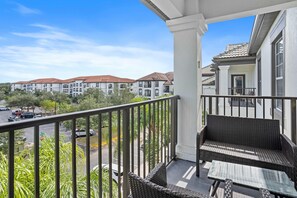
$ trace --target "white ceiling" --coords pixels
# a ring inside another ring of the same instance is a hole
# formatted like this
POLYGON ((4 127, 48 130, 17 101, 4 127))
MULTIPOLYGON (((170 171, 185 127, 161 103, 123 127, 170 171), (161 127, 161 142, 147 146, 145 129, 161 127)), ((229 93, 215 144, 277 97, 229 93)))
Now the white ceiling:
POLYGON ((145 1, 149 1, 152 3, 170 19, 180 18, 180 17, 198 14, 202 14, 204 17, 207 23, 212 23, 231 19, 260 14, 271 12, 297 6, 297 0, 142 0, 145 1))

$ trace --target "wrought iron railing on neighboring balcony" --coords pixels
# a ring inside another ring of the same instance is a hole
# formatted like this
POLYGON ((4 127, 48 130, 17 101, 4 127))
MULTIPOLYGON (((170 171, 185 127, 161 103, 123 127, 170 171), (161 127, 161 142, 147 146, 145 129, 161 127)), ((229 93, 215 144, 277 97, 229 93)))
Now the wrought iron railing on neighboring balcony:
MULTIPOLYGON (((175 148, 177 141, 177 116, 178 96, 172 96, 170 97, 130 104, 65 114, 42 118, 23 121, 0 125, 0 133, 8 132, 8 197, 14 197, 15 195, 15 146, 15 131, 17 130, 31 127, 34 128, 34 196, 39 198, 41 194, 40 189, 40 148, 43 144, 40 141, 40 126, 47 124, 54 124, 54 138, 55 190, 56 197, 62 196, 60 174, 60 125, 65 122, 69 122, 71 127, 71 137, 70 139, 72 147, 71 168, 70 170, 72 178, 72 189, 66 194, 72 197, 77 197, 78 193, 77 178, 77 161, 76 156, 77 148, 76 129, 79 123, 84 122, 86 134, 86 142, 85 146, 86 164, 85 171, 86 179, 85 183, 86 187, 86 197, 91 197, 91 193, 98 193, 97 197, 103 197, 102 181, 103 146, 103 127, 107 127, 108 131, 107 146, 109 167, 111 167, 114 160, 117 162, 117 170, 120 174, 123 166, 123 178, 118 173, 117 197, 127 197, 129 192, 128 183, 128 172, 132 171, 144 177, 157 163, 162 162, 169 164, 175 157, 175 148), (90 136, 91 120, 96 120, 98 133, 97 141, 98 145, 96 152, 98 152, 98 179, 99 187, 98 191, 92 191, 91 180, 91 165, 90 136), (113 155, 114 149, 117 149, 117 154, 113 155), (113 141, 116 141, 116 146, 113 146, 113 141)), ((113 197, 113 187, 112 168, 108 168, 108 178, 109 188, 108 197, 113 197)))
POLYGON ((205 124, 207 114, 212 114, 228 116, 242 117, 255 118, 272 119, 276 119, 280 120, 281 130, 283 134, 286 130, 290 130, 288 133, 292 135, 289 138, 295 143, 297 142, 297 120, 296 111, 297 113, 296 105, 297 97, 287 97, 265 96, 250 96, 246 95, 242 96, 220 95, 202 95, 203 123, 205 124), (235 104, 229 101, 244 101, 235 104))
POLYGON ((251 96, 255 95, 256 88, 236 88, 232 87, 234 88, 229 88, 228 90, 228 94, 231 95, 251 95, 251 96))

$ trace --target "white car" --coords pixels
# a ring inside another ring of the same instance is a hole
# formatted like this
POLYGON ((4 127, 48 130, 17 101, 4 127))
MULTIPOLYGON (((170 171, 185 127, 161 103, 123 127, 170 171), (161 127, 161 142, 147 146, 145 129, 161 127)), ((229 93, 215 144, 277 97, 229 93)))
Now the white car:
MULTIPOLYGON (((86 136, 86 130, 84 129, 76 129, 76 130, 75 134, 76 132, 76 137, 79 137, 86 136)), ((89 130, 90 136, 91 136, 95 135, 95 131, 92 129, 89 130)))
POLYGON ((0 107, 0 111, 6 111, 11 110, 7 107, 0 107))
MULTIPOLYGON (((118 165, 116 164, 112 164, 112 178, 117 184, 118 182, 118 177, 119 173, 118 172, 118 165)), ((107 172, 109 169, 109 164, 102 164, 102 169, 106 170, 107 172)), ((120 166, 120 175, 122 178, 123 174, 123 168, 124 167, 120 166)), ((93 170, 98 170, 98 165, 94 167, 93 170)))

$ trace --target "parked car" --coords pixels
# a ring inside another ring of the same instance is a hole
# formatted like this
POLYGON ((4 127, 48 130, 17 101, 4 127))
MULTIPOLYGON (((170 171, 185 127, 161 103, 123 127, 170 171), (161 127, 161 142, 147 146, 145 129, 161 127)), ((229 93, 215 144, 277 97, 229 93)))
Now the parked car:
POLYGON ((11 109, 7 107, 0 107, 0 111, 7 111, 11 109))
MULTIPOLYGON (((86 130, 84 129, 76 129, 76 137, 79 137, 86 136, 86 130)), ((90 136, 91 136, 95 135, 95 131, 92 129, 89 130, 90 136)))
MULTIPOLYGON (((118 169, 118 165, 116 164, 112 164, 112 178, 117 184, 118 182, 118 176, 119 174, 118 169)), ((102 168, 103 170, 108 172, 109 170, 109 164, 102 164, 102 168)), ((123 168, 124 167, 120 166, 120 175, 122 178, 123 174, 123 168)), ((94 167, 93 170, 98 170, 98 165, 94 167)))
POLYGON ((20 117, 18 116, 13 115, 8 118, 8 122, 13 122, 21 120, 20 119, 20 117))
POLYGON ((30 118, 34 118, 35 114, 36 113, 30 112, 23 112, 25 113, 21 114, 21 118, 26 119, 30 118))
POLYGON ((21 116, 22 112, 22 110, 21 109, 17 109, 12 111, 12 115, 21 116))

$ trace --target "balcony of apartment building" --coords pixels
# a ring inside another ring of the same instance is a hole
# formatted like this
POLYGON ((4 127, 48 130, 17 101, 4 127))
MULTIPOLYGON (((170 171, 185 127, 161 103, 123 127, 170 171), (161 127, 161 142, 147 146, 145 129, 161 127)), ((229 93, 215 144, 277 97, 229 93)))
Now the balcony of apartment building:
MULTIPOLYGON (((70 181, 70 186, 67 190, 67 196, 76 197, 80 196, 89 197, 127 197, 129 190, 128 173, 132 172, 144 178, 160 161, 167 165, 167 177, 168 183, 176 185, 205 194, 209 194, 209 189, 214 181, 207 176, 210 163, 200 163, 200 176, 196 177, 196 137, 202 126, 207 125, 207 115, 219 115, 229 117, 242 117, 280 120, 280 134, 286 134, 292 142, 296 144, 296 103, 297 97, 238 95, 202 95, 201 78, 201 38, 207 29, 206 24, 208 23, 284 9, 297 5, 296 1, 250 1, 246 3, 237 0, 223 1, 182 1, 178 3, 169 0, 163 1, 154 1, 142 0, 146 5, 164 19, 174 35, 174 64, 175 80, 174 89, 176 96, 137 103, 78 112, 0 125, 0 133, 8 133, 8 153, 7 157, 8 175, 6 182, 8 187, 8 197, 13 197, 18 183, 17 179, 21 173, 21 169, 15 169, 15 131, 25 128, 33 128, 34 137, 32 151, 34 155, 34 170, 33 181, 35 197, 41 197, 41 184, 46 185, 40 176, 41 158, 40 148, 42 144, 40 137, 40 126, 47 124, 54 124, 53 145, 54 143, 53 161, 49 162, 53 164, 55 197, 64 196, 66 183, 70 181), (77 181, 78 166, 76 130, 79 122, 84 124, 86 133, 86 141, 82 151, 85 155, 84 180, 77 181), (72 146, 68 154, 70 166, 66 166, 66 171, 71 172, 71 178, 62 179, 65 167, 60 158, 62 141, 66 141, 62 137, 61 125, 67 121, 71 125, 71 137, 68 143, 72 146), (244 99, 253 101, 253 107, 247 106, 235 109, 227 103, 230 98, 244 99), (90 135, 91 121, 95 121, 98 125, 94 129, 96 133, 98 148, 91 149, 90 135), (107 142, 103 142, 103 129, 108 131, 107 136, 107 142), (118 174, 114 178, 113 163, 118 174), (103 164, 108 164, 108 169, 101 166, 103 164)), ((256 197, 259 193, 258 189, 252 189, 241 186, 233 186, 234 197, 256 197)), ((224 196, 224 185, 216 184, 216 197, 224 196)), ((149 82, 145 82, 143 87, 150 87, 149 82)), ((246 90, 241 89, 235 90, 246 94, 246 90)))

